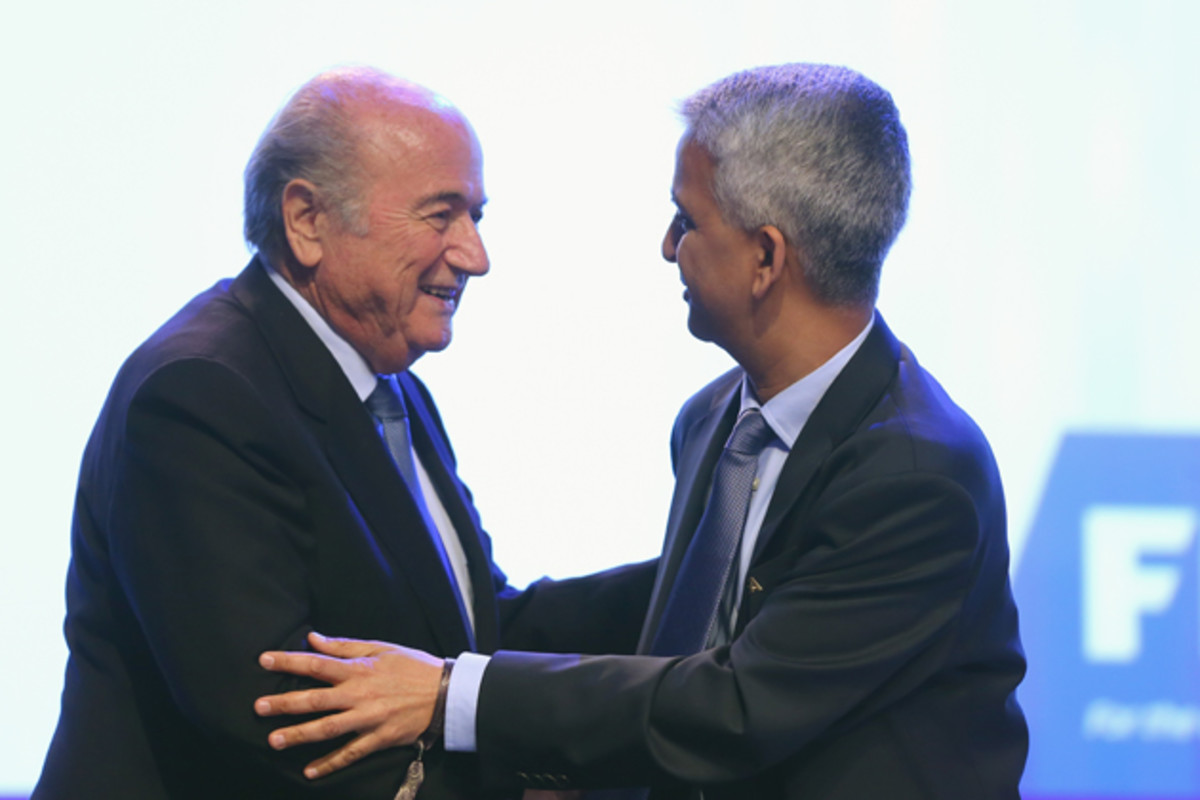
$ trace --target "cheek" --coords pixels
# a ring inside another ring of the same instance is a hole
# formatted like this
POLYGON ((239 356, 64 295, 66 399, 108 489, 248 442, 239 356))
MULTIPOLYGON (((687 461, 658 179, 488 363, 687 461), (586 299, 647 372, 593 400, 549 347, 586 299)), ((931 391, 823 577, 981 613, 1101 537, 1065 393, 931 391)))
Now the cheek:
POLYGON ((418 287, 423 278, 427 265, 422 252, 415 250, 408 244, 399 244, 395 246, 382 249, 375 254, 379 268, 376 272, 376 291, 388 297, 392 303, 412 304, 419 292, 418 287))
POLYGON ((415 287, 418 282, 432 277, 441 261, 444 249, 441 237, 430 233, 426 235, 399 237, 392 244, 389 250, 394 265, 397 278, 415 287))
POLYGON ((705 271, 706 266, 702 244, 695 238, 693 233, 681 238, 677 252, 677 262, 682 273, 690 280, 699 279, 705 271))

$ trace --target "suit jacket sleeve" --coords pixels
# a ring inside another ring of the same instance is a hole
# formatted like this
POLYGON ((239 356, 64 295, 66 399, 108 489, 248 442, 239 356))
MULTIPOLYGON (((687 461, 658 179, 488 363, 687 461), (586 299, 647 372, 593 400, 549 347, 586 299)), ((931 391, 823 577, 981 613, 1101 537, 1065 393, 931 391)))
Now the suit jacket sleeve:
POLYGON ((216 362, 195 358, 173 362, 151 373, 134 392, 115 434, 106 438, 111 487, 102 504, 89 512, 106 516, 99 526, 109 531, 112 568, 143 633, 150 657, 180 713, 232 761, 210 767, 261 778, 265 788, 281 780, 295 796, 384 797, 395 791, 406 759, 399 751, 328 782, 305 781, 299 768, 326 747, 277 754, 266 745, 267 734, 280 721, 256 718, 251 703, 258 696, 307 686, 304 680, 265 672, 256 664, 263 648, 303 649, 314 617, 312 578, 317 545, 305 521, 310 515, 302 478, 292 471, 301 458, 289 451, 295 430, 282 431, 280 417, 242 376, 216 362))
POLYGON ((618 567, 591 575, 564 580, 540 579, 522 592, 508 591, 500 595, 501 631, 501 646, 506 649, 559 653, 630 654, 635 651, 645 615, 658 561, 654 560, 618 567))
POLYGON ((499 784, 601 786, 651 784, 716 785, 744 780, 827 745, 845 731, 861 730, 886 715, 895 728, 911 725, 922 757, 953 773, 952 785, 969 786, 988 777, 988 747, 969 747, 1013 726, 1005 705, 1024 664, 1014 644, 1001 497, 983 440, 948 449, 922 442, 890 425, 867 430, 830 455, 795 511, 782 522, 784 545, 751 568, 765 589, 744 599, 743 615, 751 617, 732 644, 683 658, 615 657, 498 653, 484 676, 479 706, 478 747, 486 778, 499 784), (921 730, 939 733, 924 741, 921 730))

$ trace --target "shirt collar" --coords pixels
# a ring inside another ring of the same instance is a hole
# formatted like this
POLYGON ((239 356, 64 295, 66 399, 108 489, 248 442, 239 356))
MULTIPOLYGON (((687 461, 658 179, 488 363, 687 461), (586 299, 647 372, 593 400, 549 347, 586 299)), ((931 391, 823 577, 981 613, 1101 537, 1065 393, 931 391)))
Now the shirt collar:
POLYGON ((368 363, 351 344, 338 334, 307 300, 272 267, 268 266, 260 258, 260 262, 270 278, 288 300, 297 310, 315 333, 325 345, 346 376, 361 401, 365 400, 376 387, 378 378, 368 363))
POLYGON ((827 390, 862 344, 874 325, 874 314, 866 326, 855 338, 819 367, 790 385, 763 405, 755 398, 747 377, 743 376, 739 417, 750 409, 760 409, 765 421, 783 444, 785 449, 790 451, 815 408, 827 390))

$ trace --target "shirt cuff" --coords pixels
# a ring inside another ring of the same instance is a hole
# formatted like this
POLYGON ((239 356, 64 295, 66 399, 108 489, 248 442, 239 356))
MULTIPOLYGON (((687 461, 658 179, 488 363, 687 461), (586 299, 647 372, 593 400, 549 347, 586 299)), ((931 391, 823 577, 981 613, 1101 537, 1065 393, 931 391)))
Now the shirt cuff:
POLYGON ((475 653, 465 652, 458 656, 451 675, 447 693, 446 712, 444 731, 444 746, 447 751, 476 752, 476 713, 480 689, 484 673, 490 661, 490 657, 475 653))

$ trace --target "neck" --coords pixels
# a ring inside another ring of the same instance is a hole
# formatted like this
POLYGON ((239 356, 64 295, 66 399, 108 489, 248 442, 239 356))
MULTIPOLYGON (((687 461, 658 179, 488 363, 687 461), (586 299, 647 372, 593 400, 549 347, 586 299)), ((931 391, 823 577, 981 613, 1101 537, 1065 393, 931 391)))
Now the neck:
POLYGON ((328 326, 341 339, 358 353, 372 371, 381 375, 397 374, 407 370, 419 356, 406 347, 400 353, 399 358, 394 352, 389 356, 385 347, 372 347, 373 343, 386 340, 377 331, 338 304, 330 301, 321 291, 315 277, 315 271, 298 265, 293 259, 285 259, 284 263, 272 262, 271 268, 278 273, 328 326))
POLYGON ((873 313, 872 307, 820 307, 800 313, 782 315, 744 352, 734 356, 747 373, 759 402, 764 403, 794 383, 816 370, 852 341, 866 327, 873 313))

